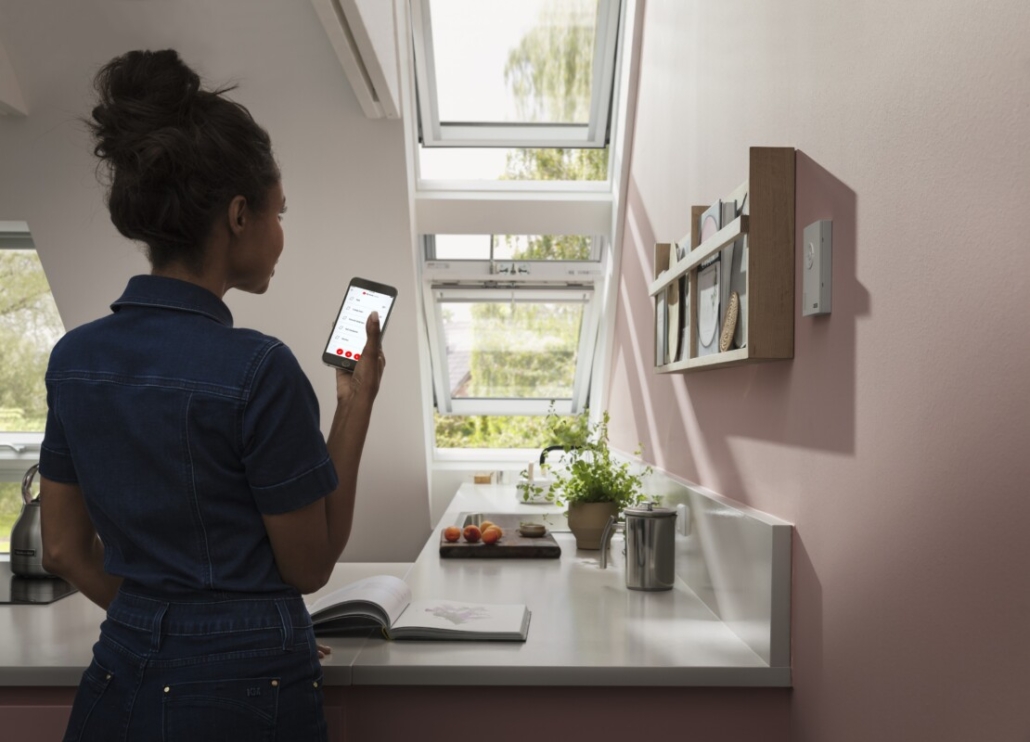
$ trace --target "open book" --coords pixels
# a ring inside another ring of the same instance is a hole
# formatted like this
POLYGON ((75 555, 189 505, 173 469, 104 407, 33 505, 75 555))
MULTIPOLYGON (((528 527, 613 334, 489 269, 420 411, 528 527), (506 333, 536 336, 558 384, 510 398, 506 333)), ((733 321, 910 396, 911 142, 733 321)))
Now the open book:
POLYGON ((388 639, 419 639, 497 641, 526 641, 531 614, 527 607, 521 604, 485 604, 437 600, 412 601, 411 589, 402 579, 388 575, 379 575, 357 581, 323 596, 308 606, 316 634, 334 634, 380 628, 388 639))

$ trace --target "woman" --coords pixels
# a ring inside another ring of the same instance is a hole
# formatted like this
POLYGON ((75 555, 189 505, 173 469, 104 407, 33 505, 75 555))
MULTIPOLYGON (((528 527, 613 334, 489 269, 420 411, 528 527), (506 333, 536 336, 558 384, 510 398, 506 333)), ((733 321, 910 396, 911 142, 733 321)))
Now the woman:
POLYGON ((171 51, 132 51, 107 63, 94 81, 99 97, 90 122, 97 155, 110 173, 108 204, 112 220, 122 235, 145 244, 152 273, 132 278, 110 315, 69 332, 53 350, 47 375, 49 415, 40 460, 44 564, 109 612, 73 705, 67 740, 325 740, 318 651, 301 595, 324 586, 350 535, 358 465, 385 362, 377 316, 368 319, 367 344, 353 374, 336 371, 337 406, 328 440, 321 437, 316 396, 290 350, 271 336, 232 327, 232 315, 221 299, 229 289, 265 292, 282 249, 285 198, 268 136, 244 108, 225 97, 226 90, 204 91, 196 74, 171 51))

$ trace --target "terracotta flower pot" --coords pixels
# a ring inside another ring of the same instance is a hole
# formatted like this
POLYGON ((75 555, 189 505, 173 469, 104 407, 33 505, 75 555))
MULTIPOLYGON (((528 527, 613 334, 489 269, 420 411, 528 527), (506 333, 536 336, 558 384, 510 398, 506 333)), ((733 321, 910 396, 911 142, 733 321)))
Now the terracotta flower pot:
POLYGON ((618 515, 619 510, 617 503, 607 502, 593 502, 591 503, 570 503, 568 509, 568 524, 571 531, 575 536, 578 549, 587 549, 596 550, 600 549, 600 538, 611 515, 618 515))

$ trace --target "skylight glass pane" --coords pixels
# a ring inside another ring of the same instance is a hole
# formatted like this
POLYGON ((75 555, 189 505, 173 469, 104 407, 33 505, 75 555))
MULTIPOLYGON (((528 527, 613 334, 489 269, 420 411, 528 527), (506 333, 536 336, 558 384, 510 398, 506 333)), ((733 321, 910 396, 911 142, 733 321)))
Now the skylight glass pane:
POLYGON ((491 235, 471 235, 439 234, 434 237, 435 247, 435 256, 431 259, 442 260, 489 260, 491 251, 491 235))
POLYGON ((523 302, 522 301, 470 302, 441 301, 441 310, 445 340, 449 390, 453 399, 569 399, 573 392, 577 355, 584 305, 577 302, 523 302))
POLYGON ((519 0, 515 2, 485 2, 481 0, 429 0, 433 40, 433 65, 440 122, 584 124, 589 121, 597 11, 597 0, 519 0))
POLYGON ((576 181, 604 182, 608 177, 608 149, 544 149, 466 148, 424 148, 419 148, 420 177, 425 180, 576 181))
POLYGON ((592 238, 584 235, 472 235, 439 234, 433 237, 435 254, 426 258, 442 261, 467 260, 565 260, 586 261, 592 259, 592 238))
POLYGON ((503 235, 496 239, 494 249, 494 258, 501 260, 589 260, 591 256, 591 238, 579 235, 503 235))

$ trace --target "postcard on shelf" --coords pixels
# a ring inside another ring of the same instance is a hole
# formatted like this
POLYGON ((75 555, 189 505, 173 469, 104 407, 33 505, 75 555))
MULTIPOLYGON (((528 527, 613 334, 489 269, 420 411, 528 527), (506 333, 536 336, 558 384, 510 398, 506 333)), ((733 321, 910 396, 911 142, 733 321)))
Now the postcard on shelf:
MULTIPOLYGON (((738 317, 732 347, 741 348, 747 346, 747 292, 748 282, 747 278, 748 262, 748 237, 746 233, 734 241, 733 256, 729 270, 729 288, 731 293, 736 292, 738 296, 738 317)), ((737 216, 749 214, 747 190, 736 205, 737 216)))
POLYGON ((380 629, 387 639, 456 640, 463 641, 527 641, 531 613, 525 604, 488 604, 441 600, 413 600, 410 588, 402 579, 389 575, 379 575, 357 581, 325 595, 308 606, 316 635, 345 634, 380 629))
POLYGON ((656 295, 656 311, 655 362, 658 367, 667 364, 667 318, 668 312, 666 291, 663 290, 656 295))
POLYGON ((690 235, 689 233, 677 242, 674 247, 675 260, 677 261, 681 260, 687 256, 691 249, 690 240, 690 235))
MULTIPOLYGON (((697 357, 718 353, 717 329, 720 325, 722 287, 720 282, 722 250, 703 261, 699 266, 697 284, 698 295, 697 310, 698 335, 697 340, 697 357)), ((723 225, 724 202, 720 200, 714 203, 700 216, 699 231, 699 244, 715 235, 723 225)))
POLYGON ((668 334, 667 347, 668 363, 679 361, 680 322, 682 305, 679 290, 681 279, 673 280, 666 289, 667 321, 667 330, 668 334))
MULTIPOLYGON (((734 241, 721 251, 720 302, 719 321, 720 337, 727 321, 730 296, 732 292, 733 272, 733 265, 739 266, 739 259, 737 255, 740 239, 734 241)), ((736 200, 729 201, 722 201, 722 217, 721 224, 724 228, 738 217, 736 200)), ((731 340, 730 347, 735 347, 731 340)))
POLYGON ((699 236, 699 245, 709 238, 715 235, 722 226, 723 202, 719 199, 709 207, 699 218, 698 232, 699 236))
POLYGON ((681 333, 679 345, 679 360, 687 360, 692 356, 689 348, 691 319, 689 298, 688 294, 684 291, 682 303, 683 309, 683 319, 681 323, 681 333))
POLYGON ((697 357, 718 353, 717 330, 719 325, 720 309, 720 256, 716 254, 702 264, 698 272, 697 285, 698 290, 697 313, 697 357))
POLYGON ((677 361, 691 358, 691 353, 688 347, 690 335, 691 311, 689 291, 690 283, 687 277, 681 277, 678 282, 679 286, 680 298, 679 304, 681 313, 680 320, 680 336, 678 346, 678 354, 677 361))

